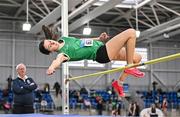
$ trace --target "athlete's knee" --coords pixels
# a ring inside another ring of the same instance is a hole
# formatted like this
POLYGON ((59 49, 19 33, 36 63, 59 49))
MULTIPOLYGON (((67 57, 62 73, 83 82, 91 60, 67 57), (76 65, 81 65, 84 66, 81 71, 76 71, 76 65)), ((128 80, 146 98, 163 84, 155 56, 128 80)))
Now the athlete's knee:
POLYGON ((133 62, 136 63, 140 63, 142 58, 142 56, 141 55, 136 53, 134 56, 133 62))
POLYGON ((137 37, 136 36, 136 30, 132 28, 130 28, 126 30, 129 36, 133 38, 137 37))

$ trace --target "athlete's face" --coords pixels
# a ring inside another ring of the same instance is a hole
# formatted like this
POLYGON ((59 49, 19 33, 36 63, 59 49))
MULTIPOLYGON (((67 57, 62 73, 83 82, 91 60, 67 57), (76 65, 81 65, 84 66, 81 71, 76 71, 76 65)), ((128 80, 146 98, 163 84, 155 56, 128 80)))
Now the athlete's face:
POLYGON ((56 51, 59 47, 59 43, 57 41, 51 40, 44 40, 44 48, 51 52, 56 51))

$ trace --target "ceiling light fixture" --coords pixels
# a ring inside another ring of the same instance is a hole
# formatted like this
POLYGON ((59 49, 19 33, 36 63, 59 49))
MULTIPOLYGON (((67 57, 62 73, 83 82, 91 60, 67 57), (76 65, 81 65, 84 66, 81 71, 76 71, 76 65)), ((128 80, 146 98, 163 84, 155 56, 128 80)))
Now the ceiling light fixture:
MULTIPOLYGON (((89 26, 89 22, 88 22, 86 27, 84 27, 83 31, 83 35, 90 35, 92 30, 91 29, 89 26)), ((89 7, 87 10, 87 15, 89 12, 89 7)))
POLYGON ((139 38, 140 36, 140 32, 138 26, 138 6, 137 8, 138 4, 138 2, 139 1, 135 0, 135 7, 136 5, 135 10, 136 22, 136 38, 139 38))
POLYGON ((22 30, 25 31, 30 31, 31 27, 31 25, 28 21, 28 16, 29 12, 28 14, 29 5, 27 4, 29 4, 29 0, 26 1, 26 7, 27 5, 26 10, 26 21, 23 25, 22 30))
POLYGON ((83 30, 83 35, 90 35, 91 33, 91 28, 87 26, 87 28, 86 26, 83 30))

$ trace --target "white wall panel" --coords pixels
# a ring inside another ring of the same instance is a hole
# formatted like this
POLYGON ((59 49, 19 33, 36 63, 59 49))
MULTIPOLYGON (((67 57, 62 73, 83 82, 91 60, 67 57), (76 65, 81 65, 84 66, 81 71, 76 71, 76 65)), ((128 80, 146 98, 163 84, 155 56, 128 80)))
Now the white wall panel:
POLYGON ((7 41, 9 42, 2 40, 4 41, 0 41, 0 64, 11 64, 12 56, 11 57, 12 53, 12 46, 10 41, 7 41))

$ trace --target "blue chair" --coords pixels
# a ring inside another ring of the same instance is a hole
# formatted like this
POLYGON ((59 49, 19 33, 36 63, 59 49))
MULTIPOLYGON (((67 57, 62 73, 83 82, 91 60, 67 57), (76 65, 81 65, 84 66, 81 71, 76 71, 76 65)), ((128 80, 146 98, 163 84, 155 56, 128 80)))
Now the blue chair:
POLYGON ((74 98, 70 98, 70 107, 74 109, 75 109, 77 104, 77 100, 74 98))

